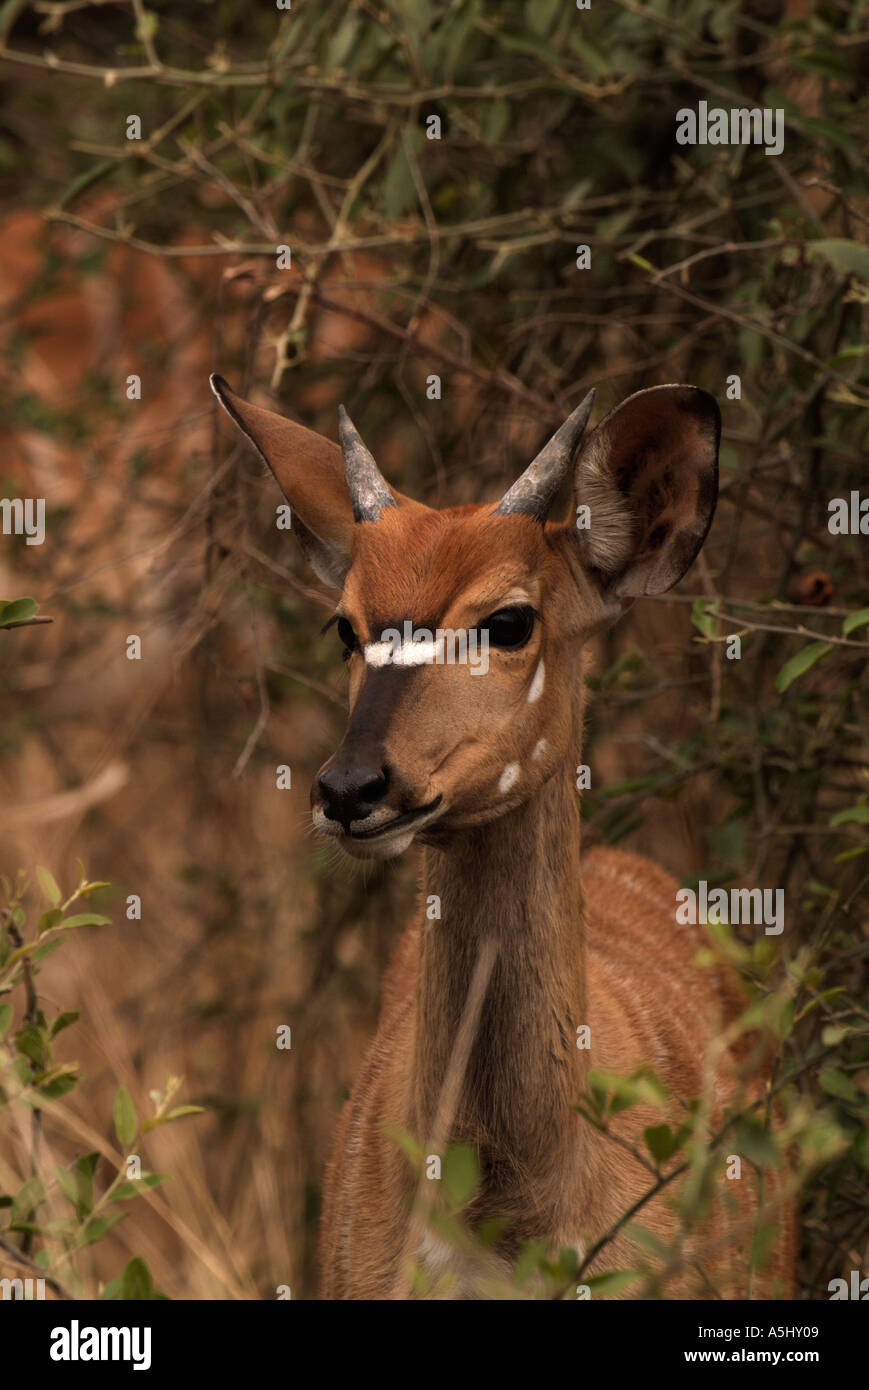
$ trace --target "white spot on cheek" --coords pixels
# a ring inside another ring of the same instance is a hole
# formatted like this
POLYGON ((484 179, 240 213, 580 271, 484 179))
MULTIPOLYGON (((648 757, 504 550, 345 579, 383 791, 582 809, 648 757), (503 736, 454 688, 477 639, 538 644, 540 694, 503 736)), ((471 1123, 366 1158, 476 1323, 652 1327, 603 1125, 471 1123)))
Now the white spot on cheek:
POLYGON ((543 757, 547 749, 547 741, 544 739, 539 740, 534 749, 532 755, 532 759, 536 761, 543 757))
POLYGON ((540 697, 543 691, 545 679, 544 663, 541 659, 535 672, 527 698, 528 703, 536 702, 540 697))
POLYGON ((514 762, 506 765, 499 780, 498 787, 499 792, 504 794, 510 790, 518 780, 520 775, 520 768, 518 763, 514 762))

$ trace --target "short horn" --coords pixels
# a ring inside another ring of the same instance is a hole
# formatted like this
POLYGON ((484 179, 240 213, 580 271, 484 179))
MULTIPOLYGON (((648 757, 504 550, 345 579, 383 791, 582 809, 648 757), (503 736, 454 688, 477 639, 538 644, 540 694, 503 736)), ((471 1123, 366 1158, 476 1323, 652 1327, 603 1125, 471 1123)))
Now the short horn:
POLYGON ((594 392, 592 388, 577 408, 562 425, 500 501, 496 512, 502 514, 526 514, 544 522, 557 492, 568 470, 584 431, 593 406, 594 392))
POLYGON ((396 507, 396 502, 372 455, 363 442, 344 407, 340 405, 338 410, 339 436, 344 460, 347 483, 355 521, 377 521, 384 507, 396 507))

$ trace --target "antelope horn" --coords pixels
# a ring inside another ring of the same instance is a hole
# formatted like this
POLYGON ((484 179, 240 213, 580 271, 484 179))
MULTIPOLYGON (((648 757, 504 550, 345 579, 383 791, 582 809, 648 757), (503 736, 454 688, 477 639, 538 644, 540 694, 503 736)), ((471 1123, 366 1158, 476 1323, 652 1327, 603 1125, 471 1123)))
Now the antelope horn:
POLYGON ((581 403, 556 432, 501 500, 495 511, 500 514, 526 514, 544 522, 557 492, 567 472, 585 428, 593 405, 594 393, 592 388, 581 403))
POLYGON ((339 436, 344 460, 347 484, 355 521, 377 521, 384 507, 396 507, 396 502, 372 455, 363 442, 344 407, 340 405, 338 410, 339 436))

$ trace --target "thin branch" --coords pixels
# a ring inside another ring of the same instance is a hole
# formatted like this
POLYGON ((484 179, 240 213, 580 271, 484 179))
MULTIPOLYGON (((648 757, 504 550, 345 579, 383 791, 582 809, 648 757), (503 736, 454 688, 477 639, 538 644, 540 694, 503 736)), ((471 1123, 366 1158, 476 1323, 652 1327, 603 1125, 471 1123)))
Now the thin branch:
POLYGON ((61 1299, 74 1301, 75 1296, 70 1292, 54 1277, 46 1273, 45 1269, 38 1265, 0 1235, 0 1247, 10 1258, 19 1263, 45 1282, 61 1299))

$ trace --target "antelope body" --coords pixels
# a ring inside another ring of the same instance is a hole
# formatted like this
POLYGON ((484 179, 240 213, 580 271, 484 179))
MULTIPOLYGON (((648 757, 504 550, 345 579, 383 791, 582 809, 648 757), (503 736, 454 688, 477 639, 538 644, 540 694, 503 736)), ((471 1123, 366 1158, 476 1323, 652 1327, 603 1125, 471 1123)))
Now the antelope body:
MULTIPOLYGON (((649 1171, 626 1149, 663 1116, 646 1102, 626 1110, 612 1126, 623 1145, 593 1129, 570 1105, 587 1091, 589 1066, 625 1074, 650 1063, 673 1097, 672 1124, 679 1125, 684 1103, 707 1093, 712 1127, 736 1091, 737 1049, 719 1041, 743 1006, 735 976, 691 964, 702 941, 696 929, 676 923, 676 882, 647 859, 600 848, 580 860, 580 803, 575 774, 582 762, 585 642, 642 596, 670 589, 692 564, 711 522, 717 493, 718 408, 711 395, 690 386, 661 386, 633 395, 583 438, 592 397, 576 410, 500 502, 434 511, 390 489, 344 411, 340 412, 341 447, 235 395, 219 377, 211 379, 215 394, 273 471, 293 510, 293 528, 319 578, 341 592, 335 616, 348 659, 351 713, 344 741, 320 772, 312 792, 314 826, 357 857, 392 857, 417 840, 424 848, 423 902, 389 972, 378 1031, 342 1115, 326 1180, 322 1237, 323 1295, 336 1300, 409 1297, 408 1265, 419 1264, 429 1296, 485 1297, 480 1267, 410 1214, 417 1181, 393 1134, 397 1129, 418 1138, 427 1154, 461 1138, 475 1146, 482 1182, 469 1214, 475 1227, 492 1217, 504 1223, 495 1258, 505 1269, 526 1239, 587 1252, 649 1188, 649 1171), (438 660, 437 644, 406 643, 384 660, 384 636, 410 621, 419 629, 487 633, 487 673, 438 660), (570 475, 577 517, 587 507, 588 527, 547 519, 559 485, 570 475), (590 1029, 590 1048, 577 1046, 579 1028, 590 1029)), ((680 1253, 663 1286, 665 1297, 744 1297, 748 1291, 747 1252, 760 1198, 748 1171, 713 1203, 701 1232, 680 1233, 668 1190, 640 1213, 644 1227, 680 1253)), ((751 1296, 788 1296, 793 1258, 790 1214, 780 1207, 781 1236, 772 1263, 751 1283, 751 1296)), ((624 1226, 590 1263, 589 1273, 650 1263, 648 1246, 624 1226)))

